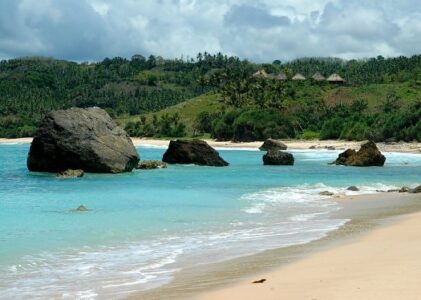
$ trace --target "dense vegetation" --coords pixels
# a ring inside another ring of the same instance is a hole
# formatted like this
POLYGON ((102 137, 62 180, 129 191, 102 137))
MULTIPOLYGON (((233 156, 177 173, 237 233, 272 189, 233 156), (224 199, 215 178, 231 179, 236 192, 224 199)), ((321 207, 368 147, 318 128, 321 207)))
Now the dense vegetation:
POLYGON ((0 136, 5 137, 31 136, 42 116, 50 110, 75 106, 84 107, 96 105, 105 109, 134 136, 162 137, 177 137, 201 135, 208 135, 221 140, 260 140, 268 137, 279 138, 365 139, 370 138, 378 141, 392 138, 398 140, 421 140, 421 55, 386 59, 380 56, 372 59, 347 61, 331 58, 304 58, 283 64, 279 61, 260 65, 220 54, 212 55, 206 53, 189 60, 176 59, 170 60, 152 56, 147 59, 140 55, 133 56, 130 60, 119 57, 96 63, 77 63, 44 58, 23 58, 0 62, 0 136), (347 80, 346 85, 340 86, 309 80, 302 82, 257 78, 250 76, 261 68, 272 74, 285 73, 290 78, 298 71, 308 78, 317 71, 327 76, 335 72, 347 80))

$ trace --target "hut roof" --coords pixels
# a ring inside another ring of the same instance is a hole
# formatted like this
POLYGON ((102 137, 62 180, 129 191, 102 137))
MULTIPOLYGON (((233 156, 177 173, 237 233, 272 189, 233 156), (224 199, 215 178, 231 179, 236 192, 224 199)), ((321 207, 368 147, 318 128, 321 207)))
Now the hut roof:
POLYGON ((335 73, 331 75, 327 78, 327 81, 332 82, 345 82, 345 81, 342 77, 335 73))
POLYGON ((312 77, 313 80, 318 81, 322 81, 326 80, 326 78, 318 72, 316 72, 312 77))
POLYGON ((266 72, 265 70, 261 70, 257 71, 257 72, 253 74, 253 77, 260 78, 268 78, 269 76, 266 72))
POLYGON ((298 73, 291 79, 294 80, 306 80, 306 79, 302 74, 298 73))
POLYGON ((280 80, 287 80, 287 76, 286 74, 281 72, 281 73, 276 76, 275 79, 280 80))

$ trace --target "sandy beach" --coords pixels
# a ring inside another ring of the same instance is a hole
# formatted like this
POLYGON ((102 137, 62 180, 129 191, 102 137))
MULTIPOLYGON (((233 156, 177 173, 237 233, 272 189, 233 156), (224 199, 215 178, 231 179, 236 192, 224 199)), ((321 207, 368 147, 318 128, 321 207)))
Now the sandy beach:
MULTIPOLYGON (((286 144, 290 149, 302 150, 311 149, 328 149, 328 147, 334 147, 329 149, 344 150, 349 148, 354 149, 358 149, 363 142, 328 140, 283 140, 282 142, 286 144)), ((378 148, 382 151, 387 152, 416 153, 421 153, 421 142, 415 142, 408 143, 402 142, 397 142, 395 143, 377 143, 378 148)), ((257 149, 262 145, 262 141, 238 143, 227 141, 217 141, 209 139, 207 141, 211 146, 219 148, 235 148, 239 149, 244 148, 250 148, 257 149)), ((134 145, 138 146, 142 145, 163 146, 168 146, 170 140, 168 140, 137 138, 132 138, 134 145)), ((0 144, 9 143, 31 143, 32 138, 28 137, 29 138, 24 138, 10 139, 0 138, 0 144)))
POLYGON ((401 217, 393 218, 392 224, 376 229, 359 239, 310 256, 299 261, 270 272, 260 274, 253 277, 254 280, 267 279, 263 284, 253 284, 251 278, 233 286, 201 295, 197 299, 206 300, 223 299, 240 300, 253 299, 411 299, 420 299, 421 287, 421 258, 419 254, 421 250, 421 213, 416 213, 401 217))

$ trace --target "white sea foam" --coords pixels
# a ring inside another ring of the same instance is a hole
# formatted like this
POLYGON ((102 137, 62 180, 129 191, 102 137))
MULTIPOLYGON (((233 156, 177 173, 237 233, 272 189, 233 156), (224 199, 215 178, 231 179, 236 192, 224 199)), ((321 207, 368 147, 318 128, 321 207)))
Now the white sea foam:
MULTIPOLYGON (((256 218, 246 218, 228 223, 219 229, 203 232, 193 232, 187 236, 168 236, 153 240, 103 247, 77 249, 25 257, 21 263, 0 271, 0 298, 16 298, 18 289, 20 298, 53 298, 74 299, 115 298, 124 297, 133 291, 151 288, 164 284, 170 280, 174 272, 185 267, 211 262, 217 262, 236 257, 252 254, 269 249, 304 243, 321 238, 329 232, 344 224, 346 220, 329 219, 328 213, 339 208, 333 203, 315 196, 311 198, 299 196, 292 190, 279 192, 276 188, 245 196, 239 201, 252 201, 263 198, 263 201, 255 206, 256 218)), ((322 184, 319 189, 326 188, 322 184)), ((309 189, 302 187, 302 191, 309 189)))

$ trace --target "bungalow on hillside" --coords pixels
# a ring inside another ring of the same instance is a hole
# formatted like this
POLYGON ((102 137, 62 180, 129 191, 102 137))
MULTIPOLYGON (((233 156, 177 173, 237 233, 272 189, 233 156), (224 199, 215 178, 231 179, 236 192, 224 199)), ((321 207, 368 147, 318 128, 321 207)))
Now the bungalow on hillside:
POLYGON ((288 79, 286 74, 281 72, 280 74, 275 77, 275 79, 282 81, 284 81, 288 79))
POLYGON ((312 77, 313 80, 318 82, 325 81, 326 79, 325 77, 318 72, 316 72, 312 77))
POLYGON ((292 80, 297 81, 302 81, 307 79, 302 75, 303 74, 298 73, 292 78, 292 80))
POLYGON ((335 73, 331 75, 327 78, 328 83, 329 82, 330 83, 341 84, 345 83, 345 81, 342 77, 335 73))
POLYGON ((265 70, 260 70, 258 71, 252 75, 253 77, 257 78, 261 78, 265 79, 269 78, 269 74, 267 74, 265 70))

